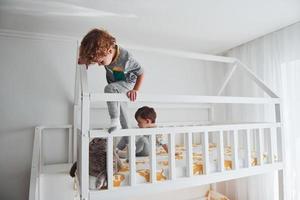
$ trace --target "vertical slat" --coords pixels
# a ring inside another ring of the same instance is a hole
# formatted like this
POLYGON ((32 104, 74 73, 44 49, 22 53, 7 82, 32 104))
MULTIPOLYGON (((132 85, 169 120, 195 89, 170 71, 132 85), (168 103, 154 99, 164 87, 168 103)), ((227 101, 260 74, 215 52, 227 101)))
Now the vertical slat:
POLYGON ((39 137, 38 136, 40 149, 39 153, 40 151, 39 156, 39 170, 42 171, 44 166, 44 160, 43 153, 44 155, 43 150, 43 129, 40 128, 38 133, 39 137))
POLYGON ((175 161, 175 135, 171 133, 167 136, 169 137, 168 140, 169 144, 168 142, 169 153, 168 151, 169 155, 168 156, 169 158, 169 176, 170 180, 175 180, 176 176, 175 161))
POLYGON ((81 170, 80 174, 81 180, 81 195, 83 200, 87 200, 88 199, 89 187, 89 132, 90 112, 90 106, 89 95, 87 94, 83 94, 82 98, 81 127, 82 131, 81 138, 81 170))
POLYGON ((190 132, 188 133, 186 133, 186 149, 187 149, 186 153, 187 163, 187 176, 189 177, 193 176, 193 152, 192 135, 194 135, 190 132))
POLYGON ((204 149, 203 148, 204 155, 203 153, 204 157, 204 168, 205 174, 209 174, 210 173, 209 164, 209 146, 208 137, 208 133, 206 130, 203 134, 203 139, 204 147, 203 145, 204 149))
POLYGON ((81 157, 82 152, 81 148, 82 149, 81 141, 82 137, 81 136, 81 132, 79 131, 80 134, 77 134, 77 156, 78 154, 77 161, 77 169, 79 184, 80 187, 81 183, 81 166, 82 160, 81 162, 82 155, 81 157))
POLYGON ((129 159, 130 169, 130 185, 133 186, 136 184, 136 163, 135 146, 135 136, 129 136, 129 148, 130 146, 129 153, 129 157, 130 161, 129 159))
POLYGON ((246 159, 247 167, 251 167, 251 154, 250 139, 250 131, 248 128, 246 131, 246 159))
POLYGON ((275 155, 277 158, 277 135, 276 128, 272 127, 270 130, 270 138, 271 142, 270 147, 270 157, 271 155, 270 159, 271 163, 274 163, 275 161, 275 155))
POLYGON ((74 96, 74 104, 77 105, 79 104, 80 96, 80 66, 78 65, 79 51, 79 42, 77 39, 77 48, 75 64, 75 79, 74 96))
POLYGON ((233 168, 237 170, 238 168, 239 170, 239 165, 238 150, 238 130, 234 130, 233 133, 233 143, 232 148, 233 148, 231 152, 233 157, 233 168))
MULTIPOLYGON (((276 146, 277 147, 277 151, 278 161, 285 162, 285 150, 284 146, 285 146, 283 130, 282 124, 279 130, 278 128, 276 131, 276 137, 278 141, 276 142, 278 142, 276 146)), ((283 118, 282 111, 282 104, 275 104, 275 119, 277 123, 281 123, 282 121, 282 116, 283 118)))
MULTIPOLYGON (((280 130, 280 132, 277 128, 275 132, 276 138, 278 141, 279 139, 279 143, 276 143, 277 152, 277 157, 278 161, 285 163, 286 163, 285 148, 285 136, 283 133, 283 128, 281 125, 280 130), (278 135, 277 133, 278 131, 278 135)), ((286 189, 287 183, 286 174, 286 170, 284 167, 283 169, 278 171, 278 178, 279 186, 278 184, 279 190, 279 199, 287 199, 287 193, 288 189, 286 189)), ((276 119, 275 119, 277 123, 281 123, 283 121, 282 104, 275 104, 275 111, 276 119)))
POLYGON ((224 139, 223 137, 224 131, 219 131, 218 136, 218 155, 219 167, 219 171, 222 171, 220 172, 224 171, 224 146, 223 139, 224 139))
POLYGON ((82 129, 81 136, 81 171, 80 175, 81 179, 81 196, 82 200, 86 200, 88 199, 89 189, 89 134, 90 112, 90 99, 88 87, 87 70, 82 65, 81 68, 80 74, 81 80, 81 99, 82 97, 81 106, 81 131, 82 129))
POLYGON ((74 109, 73 113, 74 111, 73 115, 74 113, 73 124, 73 145, 72 143, 73 147, 73 161, 74 163, 77 159, 77 137, 78 121, 78 105, 74 105, 74 109))
POLYGON ((259 141, 258 156, 258 162, 261 166, 262 165, 264 164, 263 156, 264 150, 264 130, 265 129, 261 128, 259 129, 258 130, 258 137, 259 141))
POLYGON ((40 177, 39 179, 40 171, 39 165, 40 161, 40 151, 41 147, 40 140, 41 129, 40 127, 36 127, 35 129, 34 138, 32 157, 32 166, 30 178, 29 198, 29 200, 33 200, 40 199, 40 177))
POLYGON ((72 163, 73 157, 73 152, 72 154, 73 150, 73 136, 72 127, 68 129, 68 162, 71 163, 72 163))
POLYGON ((77 155, 77 137, 78 119, 78 109, 80 101, 81 87, 81 83, 80 76, 81 78, 80 66, 78 65, 79 51, 79 42, 77 39, 76 44, 77 42, 77 48, 75 64, 75 78, 74 97, 74 101, 73 120, 73 158, 73 162, 77 160, 78 160, 77 155))
POLYGON ((157 181, 156 178, 156 134, 155 136, 154 134, 150 136, 151 146, 150 160, 151 162, 151 179, 150 179, 152 183, 155 183, 157 181))
POLYGON ((109 190, 113 188, 113 136, 111 135, 107 137, 107 174, 108 188, 109 190))

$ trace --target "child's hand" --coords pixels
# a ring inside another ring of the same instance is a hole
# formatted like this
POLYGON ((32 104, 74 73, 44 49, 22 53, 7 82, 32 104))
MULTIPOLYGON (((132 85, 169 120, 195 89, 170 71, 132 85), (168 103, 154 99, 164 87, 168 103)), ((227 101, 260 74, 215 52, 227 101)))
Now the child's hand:
POLYGON ((128 98, 132 101, 135 101, 137 96, 137 91, 135 90, 131 90, 127 92, 127 94, 128 98))

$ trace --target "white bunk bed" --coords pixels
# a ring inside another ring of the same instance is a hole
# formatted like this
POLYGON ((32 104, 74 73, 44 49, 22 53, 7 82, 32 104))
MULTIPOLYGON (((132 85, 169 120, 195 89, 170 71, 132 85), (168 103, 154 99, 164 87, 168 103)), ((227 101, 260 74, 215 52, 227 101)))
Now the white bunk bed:
MULTIPOLYGON (((284 200, 283 189, 283 162, 284 158, 283 145, 283 135, 281 119, 281 102, 279 97, 245 65, 238 60, 233 58, 201 54, 188 55, 196 59, 233 64, 226 76, 217 96, 162 95, 138 94, 137 102, 141 102, 145 104, 158 103, 168 103, 196 105, 205 104, 204 108, 209 110, 209 123, 203 124, 188 123, 164 125, 149 129, 123 129, 110 134, 104 129, 91 129, 90 124, 90 116, 91 104, 96 102, 117 101, 129 102, 128 98, 123 94, 90 93, 88 89, 87 72, 84 67, 77 66, 76 71, 74 114, 74 125, 48 127, 42 126, 36 128, 33 154, 29 200, 36 200, 42 198, 40 180, 44 173, 48 173, 68 170, 72 163, 77 160, 78 164, 77 185, 77 197, 82 200, 130 198, 134 195, 148 194, 168 190, 187 188, 266 173, 277 170, 279 179, 279 198, 284 200), (248 104, 258 105, 265 104, 272 105, 275 117, 272 122, 228 124, 214 124, 212 120, 212 108, 214 104, 248 104), (44 166, 41 149, 41 140, 43 129, 61 128, 69 130, 69 142, 68 163, 50 166, 44 166), (89 141, 96 137, 102 137, 107 139, 107 163, 108 189, 102 190, 90 190, 89 185, 89 141), (237 67, 241 68, 257 85, 270 96, 265 98, 220 96, 223 92, 237 67), (114 138, 122 136, 129 136, 129 169, 126 173, 128 183, 120 187, 114 186, 113 159, 113 148, 114 138), (149 182, 141 184, 137 177, 138 159, 135 155, 135 139, 136 135, 149 135, 152 149, 148 161, 149 182), (160 167, 157 161, 161 157, 156 153, 155 139, 157 134, 168 134, 169 153, 164 157, 167 161, 166 173, 167 181, 157 181, 157 172, 160 167), (181 161, 175 157, 178 148, 175 144, 175 137, 179 134, 184 134, 184 144, 181 161), (201 143, 197 145, 193 144, 193 138, 195 134, 199 134, 201 143), (215 146, 211 149, 211 135, 214 135, 215 146), (201 167, 201 173, 195 173, 195 167, 201 167), (225 138, 230 138, 226 143, 231 147, 225 147, 225 138), (194 159, 201 157, 197 166, 194 159), (255 145, 255 156, 251 151, 255 145), (180 162, 184 164, 180 171, 180 162), (238 141, 243 138, 243 145, 238 141)), ((70 197, 76 193, 72 190, 70 197)))

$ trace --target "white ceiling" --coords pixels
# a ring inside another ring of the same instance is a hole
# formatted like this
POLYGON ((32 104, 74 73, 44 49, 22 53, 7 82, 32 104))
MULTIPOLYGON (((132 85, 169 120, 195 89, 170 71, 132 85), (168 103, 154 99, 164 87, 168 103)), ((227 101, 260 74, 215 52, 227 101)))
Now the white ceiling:
POLYGON ((54 1, 38 0, 34 1, 30 0, 17 1, 13 0, 0 0, 0 29, 8 29, 29 32, 33 32, 80 37, 93 27, 103 27, 117 37, 120 42, 128 44, 171 49, 195 51, 205 53, 219 53, 266 34, 300 21, 300 0, 179 0, 73 0, 75 1, 67 0, 54 1))

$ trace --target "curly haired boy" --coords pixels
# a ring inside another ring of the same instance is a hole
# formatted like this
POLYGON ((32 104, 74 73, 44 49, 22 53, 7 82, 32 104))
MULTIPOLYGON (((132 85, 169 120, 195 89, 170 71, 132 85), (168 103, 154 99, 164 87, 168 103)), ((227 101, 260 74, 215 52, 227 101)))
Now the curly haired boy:
MULTIPOLYGON (((127 50, 116 44, 116 39, 107 32, 100 29, 94 29, 87 33, 81 42, 78 63, 86 65, 87 69, 90 64, 96 63, 105 67, 106 73, 106 77, 108 85, 105 86, 104 91, 106 93, 126 93, 128 97, 131 101, 135 101, 137 96, 137 92, 140 88, 144 78, 143 70, 139 63, 137 62, 127 50)), ((107 102, 109 114, 111 119, 111 123, 108 132, 112 132, 121 128, 129 128, 129 123, 127 115, 127 104, 124 102, 107 102)))

